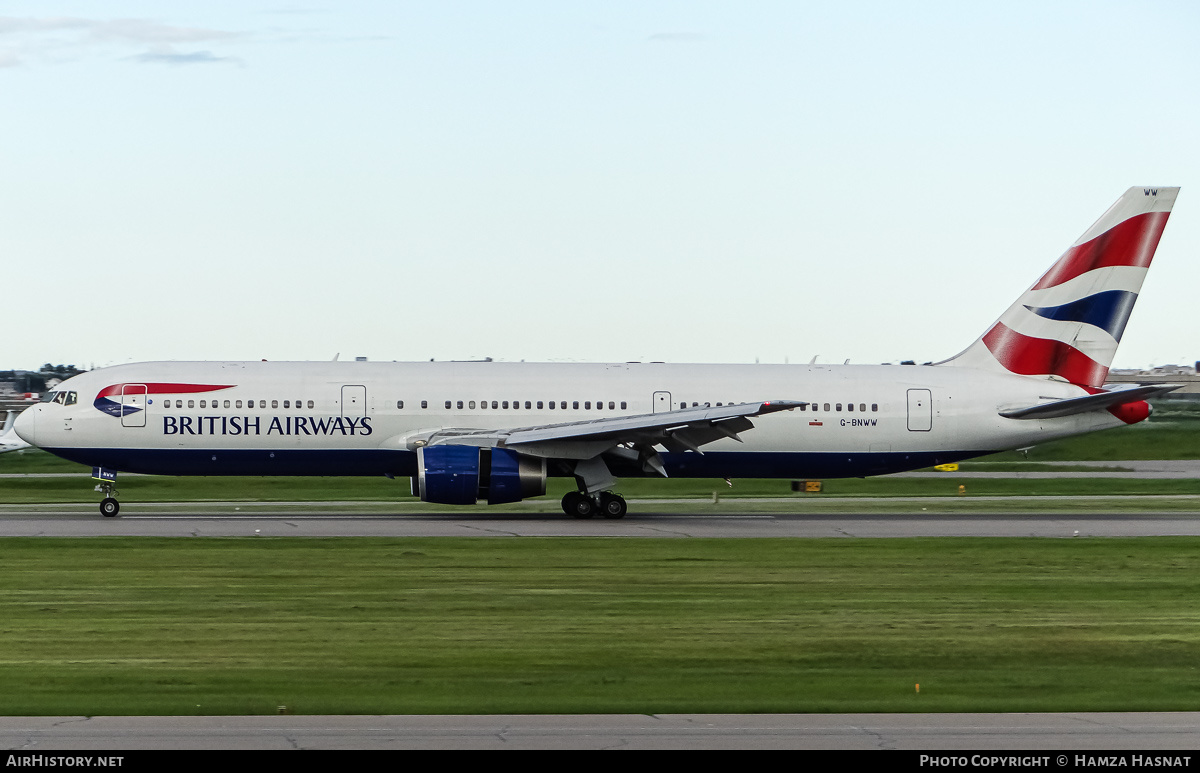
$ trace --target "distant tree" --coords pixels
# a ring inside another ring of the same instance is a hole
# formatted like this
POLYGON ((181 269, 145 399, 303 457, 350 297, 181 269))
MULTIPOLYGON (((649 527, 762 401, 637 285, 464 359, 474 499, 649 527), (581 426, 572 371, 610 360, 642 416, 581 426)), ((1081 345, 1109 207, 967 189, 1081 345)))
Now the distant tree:
POLYGON ((48 378, 55 377, 63 380, 87 371, 77 368, 74 364, 69 365, 45 363, 40 369, 38 373, 44 378, 48 378))

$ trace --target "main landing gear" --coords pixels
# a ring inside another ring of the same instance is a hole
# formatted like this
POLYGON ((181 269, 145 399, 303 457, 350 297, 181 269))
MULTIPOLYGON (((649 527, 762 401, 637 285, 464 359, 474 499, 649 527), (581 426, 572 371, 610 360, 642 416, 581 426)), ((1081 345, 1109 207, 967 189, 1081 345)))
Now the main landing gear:
POLYGON ((580 519, 586 519, 598 514, 609 519, 618 519, 624 517, 627 511, 627 504, 624 498, 610 492, 601 492, 595 495, 589 495, 576 490, 565 495, 562 500, 562 507, 565 513, 580 519))

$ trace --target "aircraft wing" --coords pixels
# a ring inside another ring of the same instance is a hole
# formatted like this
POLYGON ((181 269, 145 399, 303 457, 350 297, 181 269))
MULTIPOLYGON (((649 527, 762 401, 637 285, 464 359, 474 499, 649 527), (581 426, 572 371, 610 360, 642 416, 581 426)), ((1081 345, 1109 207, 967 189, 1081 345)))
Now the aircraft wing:
POLYGON ((1054 418, 1099 410, 1160 395, 1181 388, 1183 384, 1165 384, 1163 385, 1145 385, 1127 388, 1107 390, 1094 394, 1050 402, 1022 408, 1000 411, 999 415, 1006 418, 1019 419, 1031 419, 1054 418))
POLYGON ((446 429, 408 438, 409 447, 450 444, 502 447, 535 456, 581 460, 589 459, 621 445, 648 450, 659 444, 671 451, 700 451, 700 446, 722 438, 740 440, 738 433, 753 428, 752 417, 795 408, 808 403, 798 401, 776 400, 711 407, 698 407, 631 416, 619 416, 580 421, 497 430, 475 429, 446 429))

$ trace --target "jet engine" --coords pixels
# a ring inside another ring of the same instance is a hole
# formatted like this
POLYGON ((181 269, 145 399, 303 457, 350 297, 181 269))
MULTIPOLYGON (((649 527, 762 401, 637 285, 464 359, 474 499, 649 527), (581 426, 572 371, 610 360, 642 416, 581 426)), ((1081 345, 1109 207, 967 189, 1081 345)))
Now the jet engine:
POLYGON ((486 500, 489 505, 516 502, 528 497, 538 496, 546 494, 547 468, 546 459, 524 456, 508 449, 445 444, 417 448, 418 474, 412 480, 413 494, 423 501, 442 504, 474 504, 479 500, 486 500))

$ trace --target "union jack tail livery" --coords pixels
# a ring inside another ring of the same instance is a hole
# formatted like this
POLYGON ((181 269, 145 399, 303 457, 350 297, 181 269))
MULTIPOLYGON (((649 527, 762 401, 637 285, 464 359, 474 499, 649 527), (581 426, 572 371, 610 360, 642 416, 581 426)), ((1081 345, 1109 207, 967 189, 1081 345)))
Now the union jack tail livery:
POLYGON ((973 345, 944 364, 1043 377, 1093 389, 1101 388, 1180 188, 1131 187, 973 345))

